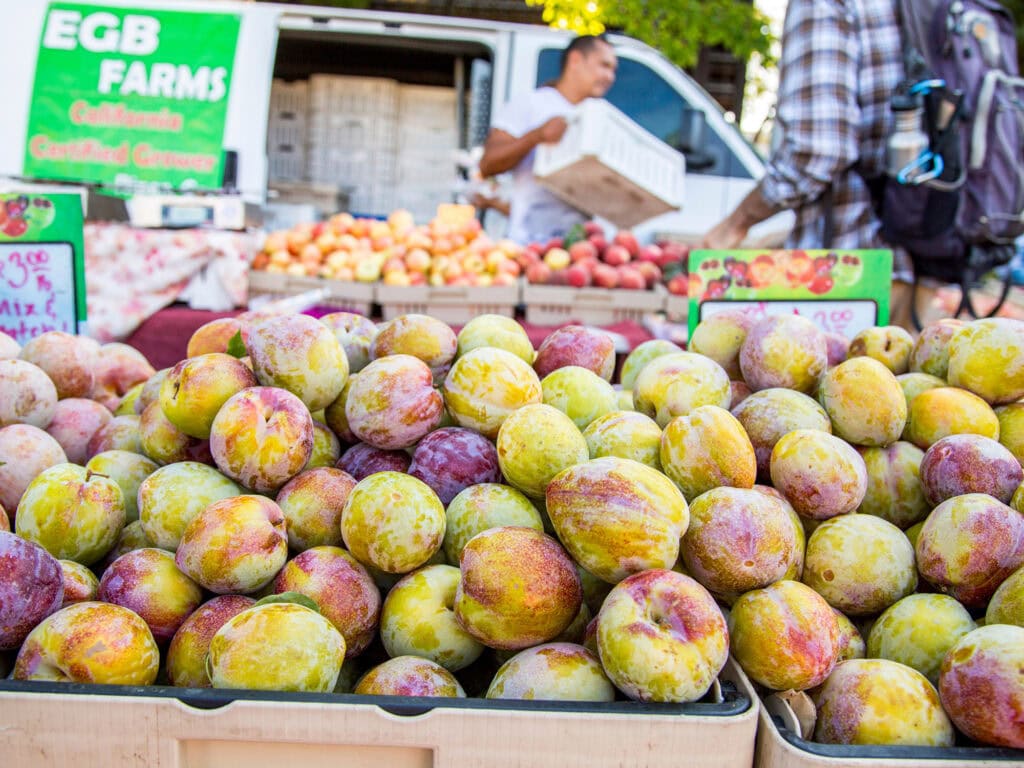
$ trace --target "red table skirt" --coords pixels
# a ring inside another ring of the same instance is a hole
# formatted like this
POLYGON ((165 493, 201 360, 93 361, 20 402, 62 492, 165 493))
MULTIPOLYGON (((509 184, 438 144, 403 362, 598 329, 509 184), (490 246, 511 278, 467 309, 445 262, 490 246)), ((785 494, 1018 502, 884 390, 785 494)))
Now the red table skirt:
MULTIPOLYGON (((238 315, 242 311, 216 312, 194 310, 182 305, 171 305, 149 317, 126 339, 126 343, 142 352, 156 369, 170 367, 185 357, 188 340, 197 328, 214 319, 238 315)), ((607 330, 622 335, 631 350, 653 336, 638 322, 625 321, 603 327, 607 330)), ((559 326, 534 325, 520 320, 535 348, 539 346, 548 335, 559 326)))

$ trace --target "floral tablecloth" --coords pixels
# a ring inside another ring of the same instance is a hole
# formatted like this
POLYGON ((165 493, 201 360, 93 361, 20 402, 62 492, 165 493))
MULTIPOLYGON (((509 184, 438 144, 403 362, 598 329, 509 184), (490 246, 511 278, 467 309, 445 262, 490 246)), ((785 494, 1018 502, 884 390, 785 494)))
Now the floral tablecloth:
POLYGON ((103 342, 125 339, 148 318, 174 302, 185 302, 194 309, 224 311, 246 305, 249 265, 257 247, 257 238, 255 234, 208 230, 146 230, 113 223, 90 223, 85 226, 84 237, 89 335, 103 342))

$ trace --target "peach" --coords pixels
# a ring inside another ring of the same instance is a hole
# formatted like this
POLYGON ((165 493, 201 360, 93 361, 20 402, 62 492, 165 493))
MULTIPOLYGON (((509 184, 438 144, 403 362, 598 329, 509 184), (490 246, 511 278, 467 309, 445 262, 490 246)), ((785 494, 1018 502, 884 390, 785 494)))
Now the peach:
POLYGON ((952 497, 970 493, 984 493, 994 497, 1005 504, 1009 503, 1024 478, 1024 473, 1019 462, 1008 449, 993 439, 972 434, 956 434, 941 439, 928 448, 920 463, 920 480, 927 500, 933 506, 952 497))
POLYGON ((406 574, 424 564, 440 550, 445 532, 445 510, 436 493, 419 479, 399 472, 385 471, 373 474, 358 482, 349 494, 342 511, 341 530, 345 546, 360 563, 373 566, 388 573, 406 574))
POLYGON ((1024 397, 1024 321, 1001 317, 973 320, 957 330, 950 339, 948 349, 949 359, 947 379, 951 386, 966 388, 992 405, 1008 404, 1024 397))
POLYGON ((357 694, 383 696, 416 696, 464 698, 466 694, 458 680, 442 666, 430 660, 416 656, 398 656, 380 664, 365 673, 352 691, 357 694))
POLYGON ((865 464, 867 475, 866 492, 857 512, 878 516, 903 530, 923 520, 931 510, 919 478, 921 463, 924 453, 911 443, 899 441, 885 447, 862 448, 860 452, 865 464))
POLYGON ((599 329, 576 325, 568 325, 554 331, 544 339, 537 351, 537 355, 533 364, 538 376, 543 378, 556 369, 569 365, 576 365, 590 370, 605 380, 610 382, 614 373, 616 359, 615 354, 615 344, 611 336, 599 329))
POLYGON ((1024 722, 1019 715, 1024 709, 1024 682, 1020 671, 1024 666, 1024 628, 1001 624, 978 628, 962 637, 946 656, 940 670, 939 691, 942 705, 958 728, 970 738, 983 743, 1024 750, 1024 722))
POLYGON ((114 560, 127 553, 135 550, 154 546, 153 542, 149 539, 144 530, 141 521, 136 520, 127 524, 121 531, 114 545, 111 549, 95 568, 98 573, 102 573, 114 560))
POLYGON ((15 521, 17 534, 42 546, 58 559, 70 559, 88 566, 97 562, 112 548, 125 522, 125 509, 121 490, 114 481, 73 464, 66 463, 53 466, 39 474, 28 486, 19 503, 15 521))
POLYGON ((1002 582, 990 600, 986 610, 985 619, 985 624, 1011 624, 1024 627, 1024 566, 1015 571, 1002 582))
POLYGON ((999 424, 999 442, 1007 448, 1019 462, 1024 461, 1024 403, 1019 402, 997 407, 995 411, 999 424))
POLYGON ((144 479, 139 486, 137 499, 140 524, 152 546, 173 551, 177 549, 184 531, 190 521, 212 503, 242 494, 241 488, 214 468, 197 462, 179 462, 158 469, 144 479))
POLYGON ((334 467, 341 456, 341 443, 332 430, 323 423, 313 418, 313 446, 310 457, 303 470, 321 467, 334 467))
POLYGON ((912 594, 903 598, 884 611, 872 625, 867 642, 868 656, 895 661, 915 669, 926 677, 934 686, 938 685, 940 667, 948 651, 962 637, 977 627, 969 612, 951 596, 938 594, 912 594))
POLYGON ((867 473, 864 461, 854 448, 839 438, 816 429, 797 429, 786 434, 779 439, 772 451, 770 462, 770 474, 774 486, 782 492, 800 515, 816 520, 823 520, 853 511, 859 506, 865 495, 867 486, 867 473))
POLYGON ((835 434, 851 444, 865 446, 882 446, 891 444, 901 437, 907 418, 907 400, 892 370, 871 357, 860 356, 851 358, 826 372, 821 378, 818 397, 830 419, 835 434))
POLYGON ((94 433, 87 443, 86 453, 89 458, 101 452, 112 450, 122 450, 135 453, 143 453, 140 433, 141 419, 140 415, 120 415, 113 418, 94 433))
POLYGON ((376 635, 381 608, 380 592, 367 570, 346 551, 336 546, 317 546, 302 552, 284 566, 274 580, 273 588, 275 593, 295 592, 310 598, 319 608, 321 614, 331 621, 345 639, 346 658, 357 657, 367 648, 376 635))
POLYGON ((601 664, 610 681, 631 699, 660 702, 687 702, 699 700, 709 689, 725 664, 729 653, 730 639, 725 618, 707 590, 690 577, 669 570, 653 569, 631 575, 620 582, 611 590, 597 617, 597 643, 601 664))
POLYGON ((49 681, 140 686, 151 685, 156 681, 160 658, 159 649, 146 623, 131 610, 117 605, 90 601, 70 605, 54 613, 37 625, 26 639, 16 659, 13 678, 17 680, 45 680, 49 681))
POLYGON ((119 402, 116 408, 113 412, 114 416, 125 415, 134 415, 142 413, 135 408, 135 406, 145 386, 142 382, 129 389, 119 402))
POLYGON ((154 402, 147 406, 139 418, 139 440, 142 454, 161 465, 165 465, 188 460, 209 464, 213 463, 208 440, 191 437, 183 432, 168 420, 159 402, 154 402))
POLYGON ((702 405, 716 405, 726 409, 731 401, 731 386, 729 378, 725 371, 711 359, 692 352, 679 352, 663 355, 654 359, 641 370, 636 379, 633 390, 634 403, 636 410, 655 419, 660 428, 664 428, 673 418, 683 415, 702 405))
POLYGON ((743 380, 731 380, 730 385, 731 395, 729 409, 730 411, 735 408, 752 394, 750 387, 743 380))
POLYGON ((834 611, 818 593, 800 582, 784 580, 764 588, 745 593, 732 606, 728 619, 731 652, 746 674, 754 681, 774 690, 805 690, 817 686, 829 676, 836 664, 840 647, 840 629, 834 611))
POLYGON ((799 315, 777 315, 763 318, 751 327, 740 348, 739 362, 744 380, 755 391, 776 387, 793 389, 807 394, 814 391, 819 377, 827 368, 827 343, 823 332, 811 321, 799 315))
POLYGON ((541 403, 543 395, 540 379, 531 366, 512 353, 495 347, 478 347, 461 356, 456 360, 444 382, 443 389, 445 407, 457 425, 476 430, 489 439, 494 440, 502 424, 509 415, 522 406, 541 403))
POLYGON ((351 445, 359 442, 359 438, 353 434, 349 426, 345 410, 348 397, 352 385, 357 378, 357 373, 349 376, 339 396, 324 409, 324 421, 340 442, 347 445, 351 445))
POLYGON ((858 332, 850 342, 848 357, 866 356, 879 362, 896 375, 906 373, 909 369, 909 361, 915 342, 910 333, 901 326, 890 325, 869 327, 858 332))
POLYGON ((660 339, 653 339, 643 342, 629 352, 622 364, 619 380, 623 389, 632 390, 636 379, 643 367, 654 359, 664 355, 683 351, 681 347, 671 341, 660 339))
POLYGON ((285 517, 289 546, 299 552, 318 546, 339 546, 342 542, 340 526, 342 509, 357 480, 344 471, 331 467, 319 467, 301 472, 282 487, 275 499, 285 517))
POLYGON ((374 360, 361 371, 349 390, 345 403, 345 415, 352 433, 361 440, 375 447, 390 450, 405 448, 413 445, 434 429, 440 421, 444 407, 442 395, 433 388, 433 378, 429 367, 422 360, 410 355, 396 354, 374 360))
POLYGON ((543 402, 558 409, 570 417, 579 429, 583 430, 596 419, 615 410, 617 405, 617 395, 611 384, 590 370, 578 366, 568 365, 558 368, 547 375, 541 380, 543 402))
POLYGON ((190 520, 183 533, 174 559, 179 569, 210 592, 220 594, 256 592, 269 583, 284 565, 287 559, 287 538, 283 513, 274 500, 254 495, 241 495, 215 502, 190 520))
POLYGON ((95 433, 113 418, 110 411, 98 403, 90 399, 69 397, 58 401, 53 418, 45 430, 59 442, 64 451, 68 461, 78 464, 85 464, 88 458, 88 444, 95 433))
POLYGON ((95 379, 94 375, 95 353, 90 346, 80 343, 78 337, 61 331, 48 331, 27 341, 20 351, 20 358, 37 366, 44 371, 54 384, 59 399, 68 398, 89 398, 92 393, 95 379))
POLYGON ((101 601, 118 605, 131 609, 145 621, 158 644, 164 644, 170 641, 179 627, 202 602, 202 591, 198 585, 178 569, 172 553, 157 548, 142 548, 123 555, 111 563, 104 572, 99 584, 98 596, 101 601))
POLYGON ((146 382, 156 371, 141 352, 126 344, 118 342, 112 342, 101 345, 94 363, 94 385, 91 397, 113 412, 125 394, 137 384, 146 382))
POLYGON ((879 517, 860 514, 846 514, 825 521, 816 528, 807 541, 802 581, 824 597, 828 603, 850 617, 878 614, 916 589, 918 578, 914 560, 914 548, 900 529, 879 517))
POLYGON ((605 457, 572 466, 555 476, 548 488, 546 498, 547 511, 559 537, 579 565, 604 581, 616 583, 629 575, 646 569, 671 568, 678 558, 680 541, 689 523, 688 507, 682 493, 667 477, 645 465, 626 459, 605 457))
POLYGON ((689 504, 690 522, 682 539, 681 556, 688 573, 718 598, 731 602, 742 593, 767 586, 785 577, 802 554, 803 536, 796 523, 779 500, 758 491, 719 486, 698 496, 689 504))
POLYGON ((536 353, 525 329, 514 318, 493 314, 477 315, 463 326, 457 336, 457 357, 461 357, 474 349, 481 347, 496 347, 516 355, 529 365, 533 364, 536 353))
POLYGON ((589 452, 586 441, 573 421, 562 412, 549 405, 536 404, 523 406, 508 416, 502 424, 497 435, 496 445, 500 469, 507 482, 532 498, 542 498, 551 479, 564 469, 588 460, 589 452))
POLYGON ((2 506, 0 506, 0 531, 10 532, 11 528, 10 525, 10 521, 7 515, 2 506))
POLYGON ((786 579, 798 580, 801 576, 803 571, 806 542, 808 520, 801 518, 786 498, 781 492, 770 486, 755 484, 751 490, 767 495, 779 502, 793 523, 796 530, 797 543, 795 549, 794 561, 784 577, 786 579))
POLYGON ((365 443, 358 443, 346 450, 335 466, 350 474, 357 482, 372 474, 383 471, 406 472, 411 464, 411 457, 405 450, 386 450, 374 447, 365 443))
POLYGON ((61 607, 80 602, 93 601, 97 600, 99 585, 99 579, 88 567, 70 560, 59 560, 64 579, 64 595, 61 607))
POLYGON ((454 609, 457 620, 473 637, 486 646, 499 649, 518 650, 551 640, 571 625, 582 604, 582 588, 575 566, 557 540, 531 528, 507 526, 486 530, 473 537, 465 546, 460 557, 460 579, 455 596, 454 609))
POLYGON ((543 523, 540 515, 533 503, 523 494, 514 488, 496 483, 482 483, 467 487, 455 496, 447 506, 445 514, 446 522, 443 546, 447 562, 453 565, 458 564, 461 553, 466 543, 477 534, 487 529, 505 526, 529 527, 539 531, 543 531, 543 523))
POLYGON ((948 374, 949 354, 949 342, 952 337, 964 324, 961 320, 952 318, 944 318, 925 324, 914 343, 909 360, 909 371, 927 374, 945 380, 948 374))
POLYGON ((822 406, 809 396, 792 390, 781 388, 771 388, 754 392, 731 411, 744 428, 753 446, 757 463, 758 477, 764 483, 770 478, 770 458, 775 445, 782 436, 797 429, 817 429, 831 434, 832 428, 830 419, 822 406))
POLYGON ((312 411, 326 408, 340 393, 349 374, 347 357, 344 350, 332 331, 324 324, 307 315, 291 314, 266 319, 251 325, 245 344, 253 363, 253 371, 260 384, 266 387, 282 388, 292 393, 312 411))
POLYGON ((486 693, 488 699, 609 702, 615 700, 615 688, 608 679, 599 661, 591 652, 579 645, 563 642, 538 645, 520 652, 504 663, 495 675, 486 693))
POLYGON ((142 388, 135 400, 134 405, 134 412, 139 416, 150 403, 158 401, 161 387, 164 380, 170 372, 171 368, 164 368, 154 373, 142 386, 142 388))
POLYGON ((222 405, 233 395, 246 388, 257 386, 256 375, 238 359, 223 353, 210 353, 182 360, 171 369, 162 382, 159 397, 160 406, 166 418, 178 429, 189 436, 202 439, 209 438, 213 420, 222 405))
POLYGON ((371 346, 378 332, 378 327, 372 320, 360 314, 347 312, 334 312, 321 317, 320 321, 332 331, 344 350, 349 366, 350 373, 355 373, 361 370, 369 363, 371 346))
POLYGON ((299 398, 287 390, 275 387, 252 387, 230 397, 218 412, 211 429, 210 449, 217 468, 228 477, 255 491, 274 492, 303 469, 311 456, 313 443, 313 421, 307 408, 299 398))
POLYGON ((8 532, 0 531, 0 651, 17 650, 28 635, 39 623, 62 606, 65 590, 65 581, 62 568, 57 559, 39 545, 8 532))
POLYGON ((754 319, 749 315, 739 310, 719 312, 700 320, 688 341, 688 349, 693 352, 705 355, 719 364, 729 375, 732 380, 742 377, 739 362, 740 349, 754 323, 754 319))
POLYGON ((235 336, 242 333, 243 323, 235 317, 225 317, 212 320, 202 325, 194 331, 187 342, 186 357, 190 358, 209 353, 226 353, 230 342, 235 336))
POLYGON ((829 744, 888 745, 950 747, 954 744, 955 734, 952 724, 944 711, 935 688, 920 672, 897 662, 881 659, 854 659, 841 662, 819 692, 814 740, 829 744))
POLYGON ((753 446, 742 425, 729 411, 714 405, 704 405, 696 408, 686 415, 676 417, 667 424, 661 437, 660 460, 664 472, 680 489, 685 497, 690 500, 709 490, 722 486, 741 488, 750 488, 756 480, 756 459, 753 446))
POLYGON ((210 644, 215 634, 227 621, 255 604, 252 598, 239 595, 222 595, 209 600, 189 615, 174 634, 166 653, 166 669, 169 684, 180 687, 195 687, 208 688, 212 686, 207 669, 206 660, 210 644))
POLYGON ((927 390, 947 386, 943 379, 922 372, 911 372, 896 376, 906 399, 908 417, 901 436, 902 440, 909 441, 910 427, 910 410, 912 402, 916 396, 927 390))
POLYGON ((37 427, 24 424, 18 424, 0 428, 0 504, 10 515, 12 522, 22 495, 31 481, 47 468, 67 462, 67 458, 61 445, 48 433, 37 427))
POLYGON ((997 440, 999 436, 999 420, 993 409, 981 398, 966 390, 955 387, 936 387, 919 393, 909 405, 906 439, 925 450, 942 438, 955 434, 973 433, 997 440))
POLYGON ((31 363, 20 359, 0 360, 0 428, 15 424, 26 424, 44 429, 49 425, 54 416, 58 399, 56 389, 53 383, 43 370, 31 363))
POLYGON ((951 595, 969 608, 983 608, 1002 581, 1024 564, 1024 515, 986 494, 973 493, 954 497, 938 504, 925 521, 915 547, 919 572, 926 581, 941 592, 951 595))
POLYGON ((615 410, 592 421, 583 432, 591 459, 611 456, 634 460, 658 470, 662 469, 660 457, 662 431, 653 419, 635 411, 615 410))
POLYGON ((272 603, 250 607, 231 617, 217 630, 210 642, 207 666, 212 687, 261 690, 327 692, 333 691, 340 673, 346 650, 344 638, 329 620, 310 608, 294 603, 272 603))
POLYGON ((439 564, 424 567, 403 577, 388 593, 381 612, 380 629, 381 640, 389 656, 394 657, 406 655, 422 657, 440 665, 452 673, 471 665, 483 652, 484 647, 458 623, 454 611, 455 597, 460 578, 459 568, 448 565, 439 564))
POLYGON ((828 367, 833 367, 845 361, 849 356, 850 339, 841 334, 833 332, 826 332, 825 336, 826 340, 828 367))
POLYGON ((447 374, 455 358, 457 349, 457 338, 455 332, 445 323, 435 318, 421 314, 405 314, 388 321, 381 326, 371 345, 371 359, 376 360, 389 356, 400 355, 412 356, 423 362, 430 371, 435 384, 439 386, 447 374))

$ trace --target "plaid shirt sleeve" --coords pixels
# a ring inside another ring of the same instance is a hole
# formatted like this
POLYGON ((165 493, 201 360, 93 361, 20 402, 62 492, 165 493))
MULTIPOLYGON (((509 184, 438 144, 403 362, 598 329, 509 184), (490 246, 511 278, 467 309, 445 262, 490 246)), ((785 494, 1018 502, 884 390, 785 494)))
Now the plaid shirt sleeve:
POLYGON ((858 127, 862 121, 858 98, 858 35, 854 18, 841 0, 790 0, 785 21, 776 125, 781 129, 781 142, 769 159, 761 186, 762 195, 767 201, 786 209, 797 208, 817 199, 831 182, 858 160, 858 127))

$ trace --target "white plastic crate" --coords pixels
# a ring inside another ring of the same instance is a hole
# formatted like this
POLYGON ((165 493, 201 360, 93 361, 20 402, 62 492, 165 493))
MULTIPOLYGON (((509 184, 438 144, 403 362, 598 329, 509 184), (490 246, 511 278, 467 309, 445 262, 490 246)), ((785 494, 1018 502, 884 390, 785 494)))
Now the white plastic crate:
POLYGON ((624 321, 640 322, 646 315, 663 311, 666 291, 659 284, 650 290, 607 289, 595 287, 579 288, 525 283, 522 293, 527 322, 543 325, 556 325, 572 322, 579 322, 590 325, 607 325, 624 321))
POLYGON ((288 181, 297 181, 305 178, 307 167, 307 158, 304 144, 276 143, 268 146, 268 176, 271 181, 283 180, 288 181))
POLYGON ((307 136, 311 148, 331 148, 394 153, 398 128, 397 118, 393 116, 366 114, 367 115, 314 110, 310 115, 307 136))
POLYGON ((322 149, 318 151, 311 148, 307 155, 308 177, 313 181, 337 185, 353 194, 357 190, 379 185, 393 186, 396 180, 393 156, 384 153, 335 149, 322 149))
POLYGON ((273 299, 281 299, 308 293, 312 291, 323 291, 323 297, 316 302, 320 305, 350 311, 369 316, 375 299, 376 284, 370 283, 332 280, 315 277, 306 277, 262 270, 249 270, 248 294, 251 299, 257 296, 264 296, 273 299))
POLYGON ((533 172, 542 184, 568 203, 590 215, 603 217, 619 227, 631 227, 660 214, 679 209, 683 202, 685 162, 681 154, 651 134, 609 103, 599 99, 587 99, 579 105, 568 119, 568 127, 560 143, 538 145, 533 172))
POLYGON ((327 111, 344 114, 357 115, 383 115, 396 116, 398 111, 398 81, 386 78, 331 75, 317 74, 309 78, 310 96, 310 110, 315 111, 327 111))
POLYGON ((285 112, 297 115, 305 115, 309 108, 309 82, 305 80, 294 81, 290 82, 276 77, 272 82, 270 97, 270 104, 271 112, 285 112))
POLYGON ((389 320, 402 315, 413 313, 429 315, 448 324, 462 325, 481 314, 494 314, 512 317, 520 298, 520 286, 516 284, 507 286, 393 286, 381 284, 377 286, 377 300, 381 307, 384 320, 389 320))

